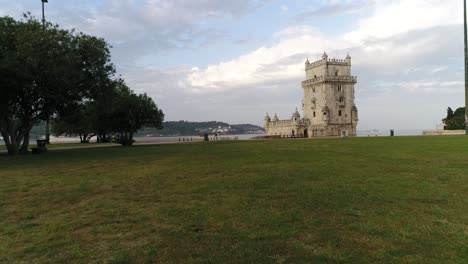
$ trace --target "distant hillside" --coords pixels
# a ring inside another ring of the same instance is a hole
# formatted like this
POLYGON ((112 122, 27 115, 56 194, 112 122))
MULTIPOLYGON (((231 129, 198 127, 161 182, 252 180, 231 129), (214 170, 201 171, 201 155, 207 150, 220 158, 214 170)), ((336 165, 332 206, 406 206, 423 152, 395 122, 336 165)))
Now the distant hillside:
POLYGON ((138 132, 136 136, 174 136, 195 135, 207 133, 210 134, 216 133, 216 131, 220 131, 223 135, 230 134, 255 134, 264 133, 264 129, 258 126, 250 124, 240 124, 232 125, 227 123, 215 121, 201 122, 177 121, 169 121, 164 123, 164 129, 160 130, 152 128, 146 128, 138 132))

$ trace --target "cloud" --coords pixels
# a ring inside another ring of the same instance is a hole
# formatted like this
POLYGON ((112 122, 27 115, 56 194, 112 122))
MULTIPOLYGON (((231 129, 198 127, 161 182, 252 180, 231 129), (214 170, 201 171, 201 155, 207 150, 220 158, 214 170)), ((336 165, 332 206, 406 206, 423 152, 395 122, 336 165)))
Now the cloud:
MULTIPOLYGON (((159 54, 179 48, 195 48, 206 47, 226 37, 226 33, 213 26, 208 22, 219 19, 236 18, 244 16, 258 9, 271 0, 253 0, 239 1, 217 0, 122 0, 116 1, 108 0, 100 1, 50 1, 46 6, 46 15, 47 19, 68 28, 76 28, 86 33, 103 37, 111 43, 114 48, 113 53, 117 63, 127 64, 132 63, 150 54, 159 54)), ((31 10, 39 17, 40 13, 40 4, 35 1, 29 0, 22 3, 15 1, 6 2, 0 9, 0 14, 9 15, 16 17, 20 17, 22 13, 31 10)))
POLYGON ((346 34, 344 38, 348 41, 355 44, 362 45, 366 40, 373 39, 385 38, 414 30, 431 28, 438 26, 457 24, 462 23, 462 5, 461 1, 451 0, 431 0, 427 1, 421 0, 395 0, 391 1, 385 0, 374 0, 375 6, 375 11, 373 15, 369 17, 360 20, 356 29, 346 34))
POLYGON ((256 50, 231 61, 223 62, 216 65, 210 65, 206 69, 194 71, 188 75, 188 83, 195 88, 197 92, 223 91, 233 89, 239 89, 243 87, 267 83, 273 80, 280 81, 287 80, 293 78, 298 78, 303 75, 303 64, 306 57, 312 55, 312 50, 319 51, 335 48, 339 46, 339 41, 330 40, 325 38, 317 29, 310 27, 303 26, 299 27, 289 27, 274 35, 278 38, 278 42, 270 47, 261 47, 256 50))
POLYGON ((445 94, 462 94, 465 92, 459 88, 464 86, 464 81, 452 81, 420 80, 413 80, 415 81, 404 82, 386 83, 382 83, 378 86, 393 89, 404 89, 411 93, 418 94, 426 93, 445 94))
POLYGON ((309 19, 314 19, 318 17, 328 16, 341 14, 346 13, 353 13, 358 11, 374 3, 368 0, 347 0, 343 1, 343 0, 336 1, 332 0, 327 1, 323 1, 325 2, 317 8, 316 8, 299 13, 296 17, 297 21, 301 21, 309 19))
POLYGON ((147 92, 150 96, 154 98, 160 108, 165 112, 166 120, 188 120, 197 121, 220 120, 232 123, 259 123, 258 116, 259 112, 263 113, 267 111, 275 110, 281 115, 290 115, 296 106, 300 103, 297 99, 302 95, 300 89, 294 89, 289 81, 281 81, 273 80, 272 82, 244 89, 238 89, 230 91, 228 96, 224 93, 211 92, 207 93, 198 93, 194 91, 192 86, 185 80, 186 75, 197 68, 189 69, 187 65, 183 67, 174 67, 162 69, 145 67, 146 68, 136 68, 130 71, 126 72, 123 76, 128 84, 137 92, 147 92), (264 102, 259 106, 258 102, 263 101, 268 93, 268 101, 264 102))

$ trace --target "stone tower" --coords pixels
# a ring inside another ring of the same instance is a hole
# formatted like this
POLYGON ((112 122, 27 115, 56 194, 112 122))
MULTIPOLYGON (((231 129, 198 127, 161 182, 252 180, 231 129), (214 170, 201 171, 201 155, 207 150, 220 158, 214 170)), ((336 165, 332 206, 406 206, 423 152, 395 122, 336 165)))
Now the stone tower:
POLYGON ((308 129, 308 133, 311 137, 324 136, 342 136, 344 135, 355 136, 358 119, 358 112, 354 102, 355 96, 354 86, 357 81, 357 77, 351 75, 351 58, 348 54, 345 60, 335 59, 329 59, 325 51, 321 60, 311 63, 307 60, 305 64, 306 80, 302 82, 302 87, 304 92, 303 105, 304 118, 309 120, 308 129))
POLYGON ((327 54, 324 52, 321 59, 311 63, 307 60, 305 63, 306 80, 302 82, 302 86, 304 93, 302 102, 303 118, 301 118, 297 108, 290 120, 279 120, 276 114, 272 120, 267 114, 264 120, 264 126, 267 134, 275 136, 286 137, 291 136, 293 129, 297 135, 305 137, 346 136, 356 136, 356 128, 358 120, 358 111, 355 105, 355 91, 354 87, 357 82, 357 77, 351 75, 351 58, 348 53, 346 59, 329 59, 327 54))

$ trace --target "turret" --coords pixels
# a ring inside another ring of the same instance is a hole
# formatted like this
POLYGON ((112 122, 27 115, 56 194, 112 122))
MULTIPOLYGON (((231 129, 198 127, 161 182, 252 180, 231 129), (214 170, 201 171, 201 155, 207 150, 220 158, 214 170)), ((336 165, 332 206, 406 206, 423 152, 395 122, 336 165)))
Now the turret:
POLYGON ((269 126, 269 122, 270 124, 271 119, 268 114, 267 112, 266 115, 264 119, 264 128, 270 127, 269 126))
POLYGON ((327 61, 328 60, 328 56, 326 52, 324 51, 323 55, 322 56, 322 60, 327 61))
POLYGON ((275 122, 279 121, 279 119, 276 114, 276 112, 272 121, 275 122))
POLYGON ((328 65, 328 56, 326 52, 324 51, 323 55, 322 56, 322 61, 324 61, 326 65, 325 68, 325 74, 327 77, 329 73, 327 72, 329 71, 328 67, 327 63, 328 65))
POLYGON ((310 63, 308 59, 308 57, 305 63, 305 69, 307 70, 310 65, 310 63))
POLYGON ((292 116, 292 121, 297 123, 297 121, 298 123, 300 119, 300 115, 297 108, 296 109, 292 116))
POLYGON ((351 112, 352 118, 355 123, 358 121, 358 110, 355 104, 352 108, 351 112))
POLYGON ((349 52, 346 57, 346 62, 347 62, 350 67, 351 65, 351 58, 349 54, 349 52))

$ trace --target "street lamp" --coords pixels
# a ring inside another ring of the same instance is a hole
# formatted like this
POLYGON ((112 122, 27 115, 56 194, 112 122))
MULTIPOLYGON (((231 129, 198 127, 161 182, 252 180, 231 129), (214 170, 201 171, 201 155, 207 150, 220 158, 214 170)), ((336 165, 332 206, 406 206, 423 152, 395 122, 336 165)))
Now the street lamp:
MULTIPOLYGON (((50 118, 48 115, 46 122, 45 133, 46 143, 49 144, 50 144, 50 118)), ((45 21, 46 23, 45 16, 45 3, 48 3, 48 0, 41 0, 42 4, 42 22, 44 30, 45 30, 45 21)))
POLYGON ((464 50, 465 70, 465 134, 468 135, 468 54, 467 45, 468 47, 467 38, 467 17, 466 4, 466 0, 464 0, 464 50))
POLYGON ((45 27, 45 3, 48 3, 48 0, 41 0, 42 2, 42 22, 45 27))

